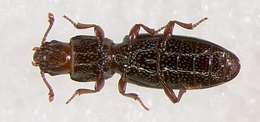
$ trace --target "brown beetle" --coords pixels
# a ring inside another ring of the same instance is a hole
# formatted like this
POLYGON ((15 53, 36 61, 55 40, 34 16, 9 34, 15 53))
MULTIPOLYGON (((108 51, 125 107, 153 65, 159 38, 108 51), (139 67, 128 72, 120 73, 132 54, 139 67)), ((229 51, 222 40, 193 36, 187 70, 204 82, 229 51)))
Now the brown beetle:
POLYGON ((33 58, 33 66, 39 66, 43 80, 49 90, 49 101, 53 101, 54 95, 53 90, 47 81, 44 74, 47 73, 51 75, 70 74, 72 80, 83 82, 89 82, 93 81, 96 83, 94 89, 78 89, 66 103, 68 103, 77 95, 99 92, 103 88, 105 79, 110 78, 115 72, 121 74, 121 77, 118 84, 119 92, 123 95, 136 100, 147 110, 149 109, 143 103, 136 93, 126 93, 127 82, 146 87, 163 89, 165 93, 173 103, 178 103, 182 96, 187 90, 208 88, 222 84, 233 79, 239 73, 240 67, 239 59, 233 53, 222 47, 210 42, 200 39, 192 37, 172 35, 172 31, 175 24, 187 29, 192 29, 208 18, 204 18, 194 24, 188 24, 177 21, 170 21, 168 24, 157 30, 152 29, 142 24, 135 24, 128 35, 121 44, 114 44, 110 39, 106 38, 101 27, 94 24, 88 24, 76 23, 66 16, 63 17, 70 22, 78 29, 94 28, 96 36, 81 35, 71 38, 70 43, 66 43, 54 40, 47 42, 45 40, 54 22, 54 18, 53 14, 49 13, 49 26, 42 40, 41 46, 33 48, 35 52, 33 58), (142 28, 149 34, 139 34, 140 27, 142 28), (179 94, 176 96, 172 89, 180 89, 179 94), (163 30, 162 34, 158 33, 163 30))

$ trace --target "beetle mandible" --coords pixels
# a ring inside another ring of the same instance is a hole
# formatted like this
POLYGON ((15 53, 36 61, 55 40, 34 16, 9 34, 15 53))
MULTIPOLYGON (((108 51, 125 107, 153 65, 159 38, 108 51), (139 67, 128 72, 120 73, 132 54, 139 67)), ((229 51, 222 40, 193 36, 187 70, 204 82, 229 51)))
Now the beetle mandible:
POLYGON ((45 77, 45 72, 52 76, 64 74, 70 74, 71 79, 80 82, 95 82, 95 89, 78 89, 66 103, 69 103, 75 96, 83 94, 95 93, 99 91, 103 88, 106 79, 110 78, 115 73, 119 73, 121 77, 118 84, 119 93, 125 96, 138 101, 144 109, 149 110, 136 93, 126 93, 126 89, 127 83, 132 83, 140 86, 154 88, 163 89, 168 98, 174 103, 179 102, 182 96, 187 90, 208 88, 219 85, 231 80, 236 77, 240 70, 240 65, 238 57, 234 54, 226 49, 216 44, 201 39, 185 36, 171 35, 175 25, 179 26, 186 29, 193 29, 208 18, 203 18, 194 24, 190 23, 185 23, 178 21, 170 21, 164 26, 157 30, 148 27, 143 24, 135 24, 130 31, 129 35, 125 36, 124 41, 119 44, 114 44, 111 39, 106 38, 103 29, 99 26, 95 24, 89 24, 77 23, 68 17, 64 16, 76 29, 83 29, 94 28, 95 36, 83 35, 72 37, 69 43, 53 40, 46 43, 46 38, 54 23, 54 15, 49 12, 49 26, 43 37, 40 47, 33 47, 34 52, 32 65, 39 67, 42 79, 49 90, 49 101, 51 102, 54 98, 54 92, 45 77), (138 34, 141 28, 148 32, 145 34, 138 34), (179 89, 178 95, 175 95, 173 89, 179 89))

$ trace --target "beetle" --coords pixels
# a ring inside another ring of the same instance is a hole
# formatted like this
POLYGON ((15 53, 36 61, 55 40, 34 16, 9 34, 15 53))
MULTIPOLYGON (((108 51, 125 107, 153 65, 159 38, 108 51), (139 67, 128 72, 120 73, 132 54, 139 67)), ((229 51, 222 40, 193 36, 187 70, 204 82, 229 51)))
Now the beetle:
POLYGON ((124 41, 119 44, 114 44, 112 40, 106 38, 103 29, 99 26, 95 24, 89 24, 77 23, 68 17, 64 15, 64 18, 74 25, 75 28, 82 29, 94 28, 95 36, 85 35, 78 35, 71 38, 69 43, 53 40, 46 43, 46 38, 54 23, 54 15, 49 12, 49 26, 43 37, 40 47, 33 47, 34 52, 32 65, 39 67, 42 79, 49 90, 49 101, 51 102, 54 98, 54 92, 45 77, 46 73, 52 76, 64 74, 69 74, 72 80, 80 82, 95 82, 95 89, 80 89, 76 90, 66 103, 69 103, 75 96, 84 94, 95 93, 99 91, 103 88, 106 79, 112 77, 114 73, 119 73, 121 77, 118 84, 119 93, 125 96, 138 101, 144 109, 149 110, 136 93, 126 93, 126 89, 127 83, 130 83, 145 87, 163 89, 166 94, 173 104, 179 102, 183 94, 188 90, 210 88, 228 82, 236 77, 240 70, 239 58, 232 52, 214 43, 201 39, 193 37, 174 35, 172 33, 174 26, 178 25, 183 28, 192 30, 208 18, 203 18, 194 24, 190 23, 185 23, 178 21, 170 21, 164 26, 156 30, 149 27, 143 24, 135 24, 130 31, 129 35, 125 36, 124 41), (144 29, 147 33, 139 34, 140 29, 144 29), (179 89, 178 95, 175 95, 173 89, 179 89))

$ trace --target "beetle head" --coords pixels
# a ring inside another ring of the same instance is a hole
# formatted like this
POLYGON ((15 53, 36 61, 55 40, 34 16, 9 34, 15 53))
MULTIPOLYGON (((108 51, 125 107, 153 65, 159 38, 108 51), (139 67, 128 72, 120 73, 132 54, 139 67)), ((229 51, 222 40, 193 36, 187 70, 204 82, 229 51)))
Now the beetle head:
POLYGON ((39 66, 39 67, 44 73, 48 73, 51 75, 55 75, 69 73, 70 69, 71 59, 70 61, 71 56, 70 51, 70 45, 66 43, 64 43, 57 41, 54 40, 50 42, 45 42, 40 46, 42 47, 34 47, 33 50, 35 51, 33 57, 33 63, 32 61, 33 66, 39 66))

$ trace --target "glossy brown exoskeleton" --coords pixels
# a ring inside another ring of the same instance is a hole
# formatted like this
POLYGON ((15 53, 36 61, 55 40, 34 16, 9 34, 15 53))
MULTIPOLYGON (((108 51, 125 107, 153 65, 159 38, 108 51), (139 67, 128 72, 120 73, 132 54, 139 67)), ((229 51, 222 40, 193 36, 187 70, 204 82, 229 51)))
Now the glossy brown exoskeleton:
POLYGON ((48 33, 53 25, 54 17, 50 12, 49 17, 50 24, 42 40, 42 46, 33 48, 35 51, 33 59, 33 65, 40 67, 42 77, 49 90, 49 100, 52 101, 54 97, 53 90, 45 78, 45 72, 51 75, 70 74, 72 80, 83 82, 88 82, 93 81, 96 83, 94 89, 78 89, 67 102, 68 103, 77 95, 99 92, 104 87, 104 80, 111 77, 115 72, 122 75, 118 83, 119 91, 122 95, 135 99, 147 110, 149 109, 143 103, 136 93, 126 93, 127 82, 146 87, 163 89, 165 93, 173 103, 177 103, 186 90, 207 88, 222 84, 233 79, 239 72, 240 68, 239 59, 233 53, 222 47, 210 42, 200 39, 191 37, 172 35, 172 31, 175 24, 187 29, 192 29, 208 18, 204 18, 194 24, 188 24, 177 21, 170 21, 168 24, 157 30, 152 29, 142 24, 137 24, 133 27, 128 35, 121 44, 114 44, 110 39, 105 38, 103 30, 97 25, 93 24, 88 24, 76 23, 66 16, 63 16, 74 25, 77 29, 94 28, 96 36, 79 35, 71 38, 70 43, 66 43, 54 40, 49 42, 45 41, 48 33), (142 28, 149 34, 139 34, 140 28, 142 28), (179 94, 176 96, 172 89, 180 89, 179 94), (165 31, 161 34, 158 33, 163 30, 165 31))

